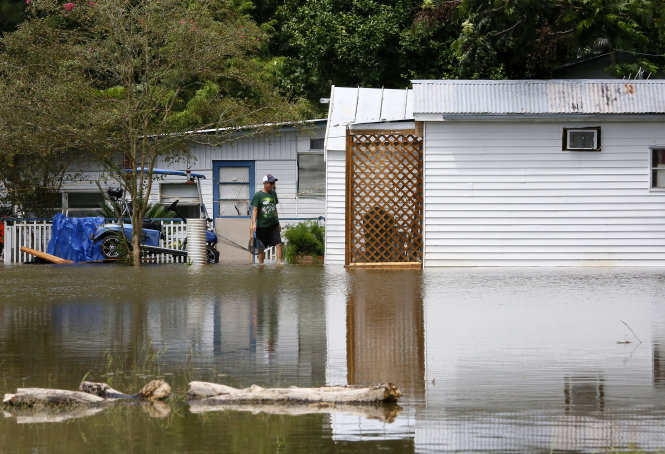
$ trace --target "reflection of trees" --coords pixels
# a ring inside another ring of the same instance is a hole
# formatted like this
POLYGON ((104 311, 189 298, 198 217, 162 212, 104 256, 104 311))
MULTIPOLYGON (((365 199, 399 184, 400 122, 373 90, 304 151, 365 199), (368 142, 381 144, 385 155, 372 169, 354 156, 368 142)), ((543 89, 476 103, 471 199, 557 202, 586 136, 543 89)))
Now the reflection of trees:
POLYGON ((28 380, 24 384, 32 386, 47 386, 50 374, 62 366, 58 347, 56 342, 57 334, 52 322, 52 314, 50 306, 37 302, 21 301, 16 304, 3 303, 0 321, 0 356, 3 360, 0 367, 9 387, 16 381, 28 380))
POLYGON ((381 382, 393 382, 404 391, 417 397, 424 397, 424 332, 422 286, 422 275, 420 270, 381 271, 358 270, 353 272, 351 288, 347 306, 347 367, 349 384, 372 385, 381 382))

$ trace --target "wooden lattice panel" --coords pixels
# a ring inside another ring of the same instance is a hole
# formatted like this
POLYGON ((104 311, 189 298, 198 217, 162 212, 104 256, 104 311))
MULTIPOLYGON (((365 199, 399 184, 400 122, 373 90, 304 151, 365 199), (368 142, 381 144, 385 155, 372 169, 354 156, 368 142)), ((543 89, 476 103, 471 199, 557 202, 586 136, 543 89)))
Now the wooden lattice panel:
POLYGON ((423 252, 422 228, 423 220, 423 170, 422 139, 410 134, 395 132, 365 132, 347 135, 347 265, 381 263, 421 263, 423 252))

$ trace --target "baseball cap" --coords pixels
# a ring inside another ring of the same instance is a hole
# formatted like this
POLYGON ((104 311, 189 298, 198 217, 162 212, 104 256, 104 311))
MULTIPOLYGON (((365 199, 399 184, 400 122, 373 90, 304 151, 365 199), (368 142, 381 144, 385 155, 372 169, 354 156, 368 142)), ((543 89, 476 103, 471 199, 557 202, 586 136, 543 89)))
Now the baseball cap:
POLYGON ((279 180, 276 178, 271 174, 268 174, 264 176, 262 181, 265 183, 265 182, 269 182, 272 183, 279 180))

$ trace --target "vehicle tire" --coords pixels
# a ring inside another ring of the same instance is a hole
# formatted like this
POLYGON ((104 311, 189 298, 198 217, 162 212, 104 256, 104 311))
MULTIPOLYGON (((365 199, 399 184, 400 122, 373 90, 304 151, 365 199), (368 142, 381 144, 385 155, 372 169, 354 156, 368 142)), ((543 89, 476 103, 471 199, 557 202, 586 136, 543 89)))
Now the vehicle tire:
POLYGON ((113 234, 103 236, 100 240, 99 244, 101 255, 106 259, 118 259, 120 255, 120 240, 113 234))
POLYGON ((219 263, 219 253, 214 246, 207 246, 206 249, 207 263, 219 263))

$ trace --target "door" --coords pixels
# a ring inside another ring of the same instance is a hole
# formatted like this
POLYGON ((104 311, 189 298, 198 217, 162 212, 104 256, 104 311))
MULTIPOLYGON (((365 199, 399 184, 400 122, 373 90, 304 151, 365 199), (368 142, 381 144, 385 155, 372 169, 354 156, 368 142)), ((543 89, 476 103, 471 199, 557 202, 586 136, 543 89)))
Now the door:
POLYGON ((251 213, 250 206, 251 198, 253 197, 255 188, 255 166, 254 161, 213 161, 214 182, 213 195, 215 201, 213 213, 215 218, 237 218, 250 217, 251 213))
POLYGON ((254 161, 213 161, 213 188, 214 206, 213 211, 215 219, 215 231, 220 235, 217 247, 220 253, 220 261, 236 263, 251 263, 252 256, 247 252, 232 244, 246 246, 250 237, 251 211, 250 203, 255 191, 255 166, 254 161))

